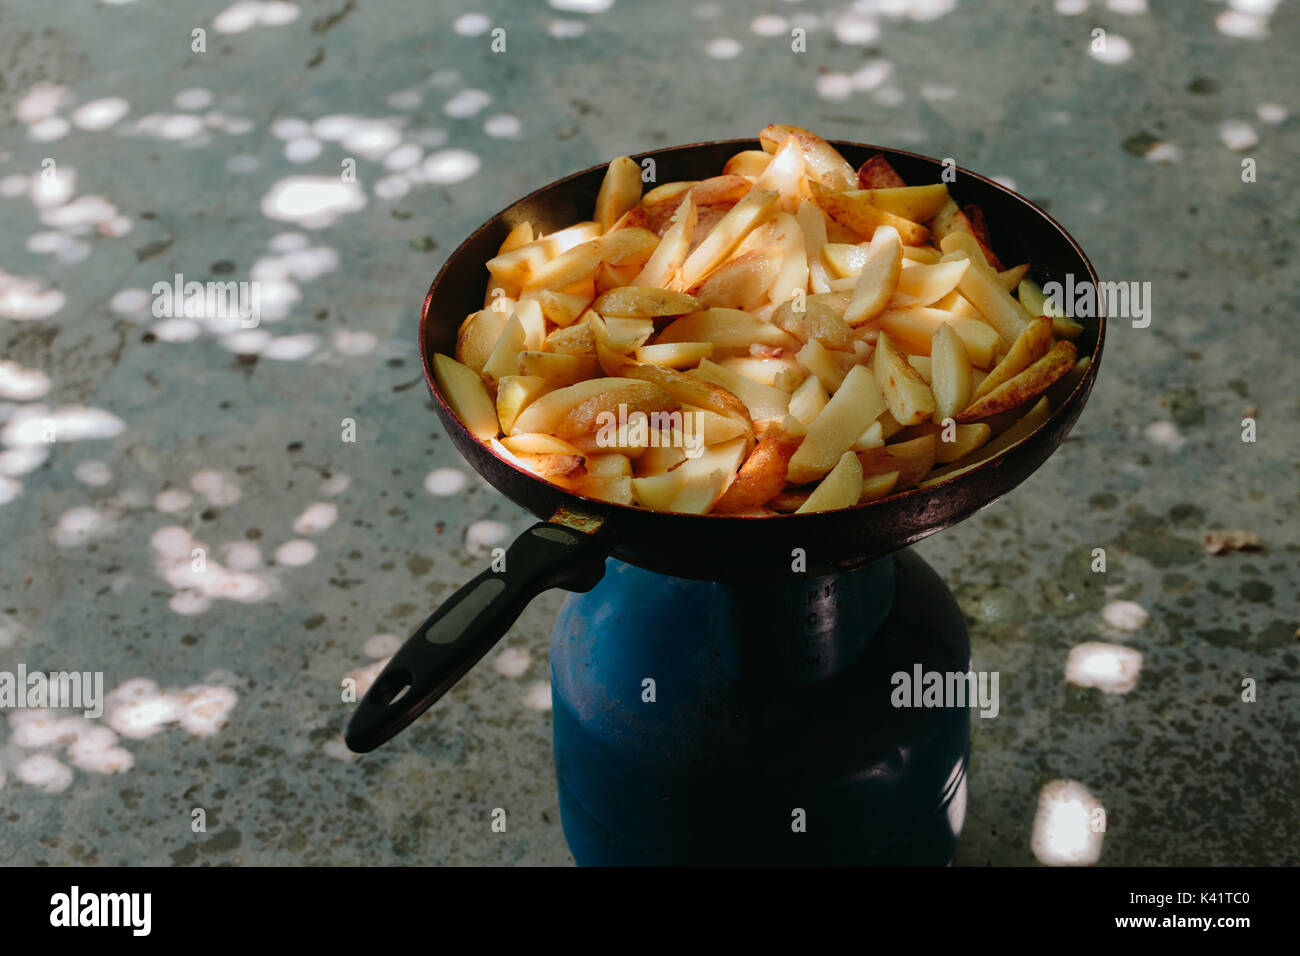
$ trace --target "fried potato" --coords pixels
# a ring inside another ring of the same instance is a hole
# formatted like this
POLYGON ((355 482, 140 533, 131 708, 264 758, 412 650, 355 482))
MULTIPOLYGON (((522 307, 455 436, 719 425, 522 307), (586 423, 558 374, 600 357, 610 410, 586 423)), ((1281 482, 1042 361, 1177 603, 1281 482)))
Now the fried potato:
POLYGON ((976 307, 984 318, 997 332, 1002 343, 1008 347, 1014 342, 1031 318, 1021 305, 999 284, 996 274, 985 264, 973 261, 964 251, 961 256, 970 262, 957 287, 960 293, 976 307))
POLYGON ((634 378, 605 377, 590 379, 544 393, 526 406, 518 415, 511 430, 511 435, 530 432, 549 433, 554 434, 561 422, 574 407, 603 392, 639 382, 634 378))
POLYGON ((587 474, 573 482, 570 487, 576 494, 615 504, 630 506, 635 504, 632 482, 632 477, 622 475, 608 476, 587 474))
POLYGON ((688 254, 697 223, 697 207, 689 195, 678 207, 670 226, 662 235, 662 239, 638 275, 632 281, 631 285, 639 287, 655 287, 666 289, 688 254))
POLYGON ((641 198, 641 202, 644 207, 649 207, 670 200, 680 201, 698 181, 674 181, 657 186, 646 192, 641 198))
POLYGON ((562 418, 553 432, 562 439, 573 438, 601 428, 602 424, 610 421, 609 415, 615 421, 630 421, 634 415, 676 411, 681 405, 659 387, 647 381, 632 381, 617 387, 599 392, 573 406, 562 418))
POLYGON ((585 354, 594 354, 596 349, 596 338, 590 323, 584 322, 570 326, 557 328, 546 337, 542 347, 545 351, 578 355, 585 354))
POLYGON ((531 222, 524 220, 514 226, 503 241, 498 251, 499 255, 507 253, 534 241, 534 230, 531 222))
POLYGON ((942 323, 936 331, 931 343, 931 377, 930 384, 935 404, 933 421, 939 423, 954 416, 969 404, 972 392, 972 367, 969 355, 961 339, 948 323, 942 323))
POLYGON ((780 208, 789 214, 796 210, 801 199, 800 191, 805 171, 805 163, 804 156, 796 136, 791 135, 779 146, 762 175, 756 179, 753 189, 774 190, 780 195, 779 204, 780 208))
POLYGON ((948 312, 930 308, 921 307, 886 311, 874 323, 881 331, 886 333, 908 353, 927 355, 931 354, 933 334, 941 324, 948 323, 962 340, 973 363, 985 369, 992 365, 999 343, 998 333, 983 320, 958 317, 948 312))
POLYGON ((874 375, 860 364, 849 371, 840 387, 817 416, 807 427, 807 434, 791 459, 786 479, 795 484, 803 484, 825 476, 851 447, 870 423, 880 416, 886 405, 874 375))
POLYGON ((863 478, 897 471, 897 479, 891 489, 901 491, 913 486, 934 467, 936 448, 935 435, 929 434, 906 441, 856 453, 861 465, 863 478))
POLYGON ((606 232, 621 217, 640 201, 642 185, 641 170, 637 163, 625 155, 613 160, 608 166, 596 200, 594 219, 606 232))
POLYGON ((863 200, 878 209, 917 223, 923 223, 932 219, 949 199, 946 183, 917 186, 904 186, 880 188, 864 187, 863 200))
POLYGON ((1051 385, 1066 375, 1075 365, 1077 354, 1074 345, 1067 340, 1057 343, 1046 355, 1012 378, 991 390, 955 417, 958 422, 974 422, 1017 407, 1039 395, 1051 385))
POLYGON ((500 430, 494 405, 481 378, 474 370, 444 354, 433 355, 435 379, 443 396, 453 411, 469 431, 482 442, 495 438, 500 430))
POLYGON ((1026 278, 1021 280, 1017 293, 1019 302, 1032 316, 1045 315, 1051 317, 1054 335, 1073 340, 1083 332, 1083 326, 1071 318, 1065 316, 1063 312, 1046 299, 1042 290, 1032 279, 1026 278))
POLYGON ((545 379, 538 376, 508 375, 499 380, 496 396, 495 405, 501 431, 508 435, 520 412, 528 405, 550 389, 545 379))
POLYGON ((726 308, 710 308, 683 316, 675 320, 660 332, 656 343, 687 342, 711 342, 717 348, 734 348, 748 350, 751 344, 797 349, 799 343, 793 336, 771 324, 763 322, 747 312, 726 308))
POLYGON ((829 292, 829 276, 820 251, 827 241, 827 230, 826 217, 819 206, 811 199, 804 199, 800 204, 796 212, 795 217, 803 234, 805 254, 809 272, 809 286, 813 294, 823 294, 829 292))
POLYGON ((609 290, 598 297, 591 306, 594 311, 605 317, 627 317, 640 318, 683 315, 700 311, 707 307, 694 296, 658 288, 629 286, 609 290))
POLYGON ((551 258, 557 257, 582 243, 599 238, 602 233, 600 224, 593 221, 585 221, 559 230, 536 240, 544 247, 551 258))
POLYGON ((737 175, 752 179, 760 177, 772 159, 771 155, 761 150, 747 150, 736 153, 728 159, 723 168, 723 173, 729 175, 737 175))
POLYGON ((825 348, 815 339, 805 344, 796 355, 799 364, 821 383, 827 392, 834 393, 841 385, 849 368, 837 361, 837 353, 825 348))
POLYGON ((1001 360, 974 390, 971 397, 977 400, 1015 376, 1045 355, 1052 344, 1051 326, 1047 317, 1039 317, 1030 321, 1001 360))
POLYGON ((909 245, 925 245, 929 240, 929 231, 922 225, 877 209, 864 200, 865 191, 832 192, 814 183, 809 183, 812 197, 824 211, 834 219, 864 238, 871 239, 878 228, 885 225, 892 226, 898 233, 903 243, 909 245))
POLYGON ((774 209, 779 198, 777 191, 752 189, 728 211, 697 247, 688 255, 681 268, 681 280, 688 289, 724 261, 741 241, 747 232, 774 209))
POLYGON ((635 352, 636 361, 643 364, 662 366, 677 369, 693 368, 702 360, 712 356, 714 349, 713 343, 705 342, 676 342, 638 346, 635 352))
POLYGON ((1028 262, 1000 271, 996 274, 999 284, 1009 293, 1017 292, 1020 283, 1030 268, 1028 262))
POLYGON ((832 469, 798 509, 796 513, 805 513, 835 510, 856 505, 861 497, 863 487, 862 466, 857 456, 851 451, 846 451, 832 469))
MULTIPOLYGON (((776 388, 791 394, 806 379, 806 374, 793 355, 784 353, 778 357, 744 356, 727 357, 717 362, 720 367, 736 372, 759 384, 776 388)), ((700 358, 710 357, 705 355, 700 358)))
POLYGON ((593 377, 599 374, 600 368, 596 355, 585 355, 525 350, 519 353, 517 361, 519 375, 542 377, 549 387, 558 388, 568 386, 593 377))
POLYGON ((455 352, 456 360, 481 373, 509 319, 509 315, 490 309, 485 309, 471 314, 464 322, 459 330, 455 352))
POLYGON ((880 189, 905 187, 906 183, 902 178, 893 168, 883 154, 876 153, 860 166, 856 174, 859 185, 864 189, 880 189))
POLYGON ((970 264, 969 259, 936 263, 932 265, 920 264, 901 270, 894 295, 889 304, 891 308, 901 308, 929 306, 954 291, 970 264))
POLYGON ((766 152, 776 153, 789 136, 794 138, 801 151, 808 170, 810 180, 814 179, 835 190, 851 189, 857 179, 852 167, 827 141, 805 129, 789 125, 770 124, 760 134, 761 145, 766 152))
POLYGON ((750 309, 762 302, 781 269, 782 259, 778 250, 762 249, 739 254, 723 263, 689 288, 688 292, 707 306, 734 309, 750 309))
MULTIPOLYGON (((930 225, 930 229, 935 239, 940 241, 955 233, 966 233, 978 239, 968 218, 957 205, 956 201, 950 199, 935 216, 930 225)), ((1003 268, 1000 262, 986 243, 980 242, 980 248, 989 266, 995 271, 1003 268)))
POLYGON ((732 394, 744 404, 752 421, 781 420, 789 413, 789 394, 780 389, 759 384, 734 371, 722 367, 705 358, 698 367, 687 374, 719 386, 732 394))
POLYGON ((859 499, 859 503, 867 503, 884 497, 891 494, 898 482, 899 472, 887 472, 876 475, 864 476, 859 499))
POLYGON ((596 336, 598 344, 619 352, 630 352, 645 343, 654 334, 654 324, 651 318, 603 317, 594 312, 589 314, 588 321, 596 336))
POLYGON ((747 454, 747 439, 742 437, 706 450, 695 459, 688 458, 673 470, 657 476, 632 479, 634 495, 642 505, 659 510, 699 514, 707 513, 721 496, 736 474, 747 454))
POLYGON ((877 341, 874 356, 874 372, 890 412, 899 423, 905 426, 930 419, 936 410, 936 401, 931 391, 895 344, 882 331, 877 341))
POLYGON ((992 434, 991 428, 985 423, 961 424, 954 424, 950 427, 946 425, 939 427, 936 433, 936 443, 935 462, 940 463, 949 463, 965 457, 988 442, 992 434))
POLYGON ((752 441, 755 436, 754 424, 744 403, 736 396, 725 388, 682 372, 650 365, 628 365, 623 368, 624 374, 631 378, 649 381, 657 385, 682 404, 697 406, 731 418, 742 424, 746 439, 752 441))
POLYGON ((543 343, 545 323, 539 304, 533 299, 519 302, 503 329, 481 372, 488 380, 498 380, 507 375, 517 374, 520 370, 519 357, 522 352, 540 349, 543 343))
POLYGON ((1045 393, 1053 410, 1058 409, 1082 379, 1091 363, 1091 358, 1087 355, 1078 360, 1070 371, 1058 381, 1049 387, 1045 393))
POLYGON ((823 301, 814 301, 817 296, 806 296, 803 309, 799 311, 797 298, 786 301, 776 308, 771 321, 774 326, 787 332, 804 342, 817 342, 829 349, 847 350, 850 346, 851 328, 838 312, 823 301))
POLYGON ((788 406, 789 414, 805 426, 813 421, 829 401, 829 392, 822 382, 815 374, 805 379, 791 395, 788 406))
POLYGON ((571 295, 544 288, 536 293, 536 300, 539 304, 546 319, 558 326, 569 326, 588 308, 590 300, 581 296, 571 295))
POLYGON ((773 424, 765 432, 738 472, 735 479, 713 508, 713 513, 734 514, 750 511, 763 505, 783 490, 789 460, 799 445, 801 438, 787 434, 781 425, 773 424))
POLYGON ((1000 455, 1034 432, 1047 421, 1051 413, 1048 401, 1044 396, 1010 427, 996 436, 985 445, 972 453, 930 473, 918 486, 928 488, 966 472, 1000 455))
POLYGON ((889 225, 881 225, 873 235, 850 299, 845 309, 844 319, 851 326, 859 325, 874 318, 882 312, 894 293, 900 279, 902 258, 902 244, 898 231, 889 225))

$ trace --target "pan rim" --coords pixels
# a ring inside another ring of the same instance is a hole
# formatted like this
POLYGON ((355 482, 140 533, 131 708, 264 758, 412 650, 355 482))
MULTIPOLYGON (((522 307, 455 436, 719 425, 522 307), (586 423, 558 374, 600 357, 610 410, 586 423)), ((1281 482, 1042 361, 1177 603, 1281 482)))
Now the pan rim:
MULTIPOLYGON (((1075 386, 1039 426, 996 455, 927 488, 918 487, 843 508, 799 514, 794 512, 765 515, 741 514, 698 514, 655 510, 587 497, 555 484, 513 464, 488 445, 471 435, 439 390, 433 370, 427 333, 433 296, 459 252, 513 208, 569 182, 605 168, 609 162, 600 162, 545 184, 506 205, 480 224, 448 256, 430 284, 421 309, 418 348, 427 388, 441 408, 443 421, 453 421, 474 443, 515 472, 549 491, 586 506, 588 511, 622 514, 631 512, 639 516, 662 515, 683 519, 743 522, 786 520, 852 514, 879 504, 898 502, 913 496, 953 490, 962 483, 1000 467, 1007 457, 1045 429, 1090 393, 1097 374, 1104 345, 1107 320, 1104 303, 1098 302, 1097 337, 1087 370, 1075 386)), ((955 164, 958 174, 976 179, 1024 206, 1051 225, 1067 243, 1085 267, 1089 281, 1097 286, 1100 276, 1080 244, 1064 226, 1032 200, 990 178, 955 164)), ((734 146, 738 149, 761 147, 760 139, 743 137, 680 144, 627 155, 635 159, 702 147, 734 146)), ((829 144, 908 157, 943 167, 943 161, 914 151, 832 138, 829 144)))

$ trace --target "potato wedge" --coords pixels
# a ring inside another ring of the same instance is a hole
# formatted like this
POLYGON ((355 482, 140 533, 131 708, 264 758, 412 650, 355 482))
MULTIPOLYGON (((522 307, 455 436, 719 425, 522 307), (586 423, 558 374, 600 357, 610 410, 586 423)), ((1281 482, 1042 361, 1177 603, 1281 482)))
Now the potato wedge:
POLYGON ((738 175, 751 179, 755 179, 763 173, 772 159, 772 155, 760 150, 747 150, 736 153, 728 159, 723 168, 723 173, 727 175, 738 175))
POLYGON ((762 249, 738 254, 723 263, 689 288, 688 292, 707 307, 749 310, 763 301, 781 269, 782 258, 778 250, 762 249))
POLYGON ((606 232, 622 216, 640 202, 642 186, 641 170, 638 164, 627 156, 620 156, 609 163, 596 200, 594 219, 606 232))
POLYGON ((1051 386, 1044 394, 1048 399, 1052 410, 1057 410, 1082 379, 1091 363, 1091 357, 1085 356, 1077 361, 1071 371, 1051 386))
POLYGON ((796 513, 805 513, 836 510, 856 505, 861 497, 863 487, 862 466, 857 456, 851 451, 846 451, 832 469, 811 493, 806 501, 797 509, 796 513))
POLYGON ((516 224, 507 235, 499 248, 498 254, 504 254, 535 241, 534 231, 531 221, 524 220, 516 224))
POLYGON ((721 219, 681 265, 681 280, 688 289, 724 261, 752 228, 775 208, 779 199, 779 194, 772 190, 751 189, 721 219))
POLYGON ((932 219, 946 203, 949 197, 946 183, 941 182, 936 184, 864 189, 864 201, 878 209, 917 223, 923 223, 932 219))
POLYGON ((762 175, 757 178, 753 188, 776 191, 779 195, 778 206, 787 213, 793 213, 801 200, 800 190, 805 170, 804 156, 796 136, 791 134, 778 148, 771 158, 762 175))
POLYGON ((635 352, 635 358, 639 363, 679 369, 687 369, 695 367, 702 360, 712 356, 714 349, 713 343, 705 342, 676 342, 638 346, 635 352))
POLYGON ((1047 300, 1041 288, 1032 279, 1024 278, 1019 284, 1017 293, 1019 301, 1031 316, 1047 315, 1052 319, 1053 333, 1057 336, 1073 340, 1082 333, 1084 327, 1073 319, 1068 317, 1053 303, 1047 300))
POLYGON ((924 421, 932 417, 936 408, 935 399, 930 389, 887 334, 882 332, 877 341, 874 356, 874 372, 890 412, 897 421, 904 426, 924 421))
POLYGON ((640 272, 632 282, 632 286, 666 288, 686 258, 697 223, 697 207, 689 195, 678 207, 670 226, 663 234, 660 242, 640 272))
POLYGON ((987 444, 968 455, 930 473, 920 483, 920 487, 927 488, 960 475, 1002 454, 1038 429, 1052 414, 1047 400, 1044 396, 1036 403, 1010 427, 990 440, 987 444))
POLYGON ((632 479, 634 493, 638 501, 644 506, 660 510, 699 514, 707 513, 721 496, 736 474, 747 453, 747 439, 742 437, 706 450, 695 459, 688 458, 673 470, 657 476, 632 479))
POLYGON ((442 396, 468 430, 481 441, 495 439, 500 429, 494 405, 481 378, 474 370, 444 354, 439 353, 433 356, 435 378, 442 396))
POLYGON ((574 407, 600 393, 638 382, 635 378, 605 377, 591 379, 547 392, 537 398, 521 411, 515 421, 510 433, 515 434, 530 432, 555 433, 560 423, 574 407))
POLYGON ((813 421, 829 401, 829 393, 821 380, 815 375, 811 375, 791 394, 788 413, 805 426, 813 421))
POLYGON ((1017 407, 1039 395, 1051 385, 1069 373, 1078 358, 1073 344, 1066 340, 1057 343, 1046 355, 1012 378, 991 390, 955 417, 958 422, 974 422, 1017 407))
POLYGON ((1050 320, 1040 316, 1030 321, 1003 358, 989 373, 972 393, 971 398, 978 400, 998 386, 1009 380, 1045 355, 1052 344, 1052 338, 1050 320))
POLYGON ((965 457, 987 443, 992 435, 991 429, 986 423, 958 424, 941 426, 936 433, 936 446, 935 459, 936 463, 946 464, 965 457))
POLYGON ((937 309, 922 307, 899 310, 890 310, 882 314, 874 323, 880 331, 886 333, 907 353, 927 355, 931 354, 933 334, 941 324, 948 323, 962 340, 973 363, 983 369, 992 366, 999 343, 997 332, 983 320, 958 317, 937 309))
POLYGON ((714 507, 714 513, 731 514, 746 512, 762 506, 782 491, 790 458, 799 445, 801 437, 788 435, 781 425, 773 424, 765 432, 738 472, 735 479, 714 507))
POLYGON ((805 371, 793 355, 784 352, 779 357, 737 356, 722 359, 716 363, 723 368, 736 372, 759 384, 776 388, 791 394, 807 377, 805 371))
POLYGON ((1009 293, 1017 292, 1019 284, 1027 273, 1029 268, 1029 263, 1025 263, 1000 271, 996 273, 999 284, 1009 293))
POLYGON ((923 225, 877 209, 862 198, 867 192, 862 190, 853 190, 845 192, 832 192, 814 183, 810 183, 811 196, 827 214, 862 237, 870 240, 880 226, 891 225, 898 233, 904 244, 922 246, 929 242, 930 234, 923 225))
POLYGON ((911 487, 927 475, 934 466, 936 450, 936 435, 930 434, 905 441, 857 453, 865 477, 896 471, 898 476, 892 490, 900 491, 911 487))
POLYGON ((659 185, 644 193, 641 199, 642 206, 649 207, 670 200, 681 201, 685 196, 699 181, 674 181, 659 185))
POLYGON ((607 437, 611 437, 618 422, 630 422, 634 416, 676 411, 681 405, 662 389, 652 383, 644 381, 630 381, 616 387, 599 392, 573 406, 558 423, 553 433, 562 439, 570 439, 598 430, 604 431, 607 437))
POLYGON ((872 156, 859 167, 856 176, 861 189, 889 189, 905 187, 906 183, 894 169, 883 154, 877 153, 872 156))
POLYGON ((594 354, 596 349, 596 337, 590 323, 584 322, 566 327, 558 327, 547 336, 543 344, 543 351, 572 354, 594 354))
POLYGON ((706 308, 705 304, 691 295, 656 288, 630 286, 608 290, 601 295, 592 303, 592 309, 604 317, 637 318, 672 316, 698 312, 706 308))
POLYGON ((931 357, 908 353, 906 356, 908 361, 917 372, 925 383, 933 388, 933 366, 931 357))
POLYGON ((837 356, 845 353, 833 352, 825 348, 817 341, 813 340, 804 345, 796 355, 798 363, 814 377, 818 379, 828 393, 833 393, 839 389, 849 368, 837 361, 837 356))
POLYGON ((675 320, 660 332, 656 343, 689 342, 711 342, 717 348, 734 348, 748 351, 752 344, 795 349, 800 344, 793 336, 771 324, 763 322, 747 312, 726 308, 710 308, 705 310, 685 315, 675 320))
POLYGON ((649 381, 657 385, 683 405, 698 406, 735 420, 742 425, 746 439, 752 441, 755 436, 754 424, 744 403, 727 389, 689 374, 655 366, 630 364, 623 367, 623 374, 630 378, 649 381))
POLYGON ((928 306, 940 300, 955 290, 969 265, 969 260, 954 260, 930 265, 920 264, 901 270, 894 296, 889 304, 890 308, 903 308, 928 306))
POLYGON ((807 434, 791 459, 786 479, 795 484, 803 484, 825 476, 851 447, 871 422, 877 419, 886 406, 875 376, 865 367, 858 365, 849 371, 840 387, 813 421, 807 425, 807 434))
POLYGON ((747 409, 750 417, 753 422, 783 419, 788 413, 790 395, 780 389, 759 384, 738 373, 722 367, 705 358, 698 367, 687 374, 723 388, 739 399, 747 409))
MULTIPOLYGON (((966 233, 978 239, 967 216, 958 206, 955 200, 949 199, 935 216, 929 225, 935 239, 941 241, 955 233, 966 233)), ((987 244, 981 242, 980 247, 987 264, 995 271, 1002 270, 1002 265, 987 244)))
POLYGON ((460 327, 455 352, 456 360, 481 373, 509 319, 509 315, 490 309, 485 309, 471 314, 460 327))
POLYGON ((570 295, 549 289, 544 289, 537 292, 536 298, 546 319, 558 326, 569 326, 588 308, 590 299, 580 296, 570 295))
POLYGON ((509 375, 502 378, 498 383, 495 405, 501 431, 508 435, 520 412, 532 402, 551 389, 544 378, 536 376, 509 375))
POLYGON ((809 285, 813 294, 823 294, 829 292, 829 276, 820 251, 827 241, 827 232, 826 217, 819 206, 811 199, 804 199, 794 215, 803 234, 805 254, 809 272, 809 285))
POLYGON ((851 165, 827 141, 805 129, 788 125, 770 124, 760 134, 760 142, 765 151, 775 154, 789 137, 793 136, 802 152, 810 180, 814 179, 832 189, 839 190, 851 189, 856 181, 856 175, 851 165))
POLYGON ((899 472, 894 471, 875 475, 864 476, 859 499, 859 503, 867 503, 884 497, 892 493, 898 481, 899 472))
POLYGON ((850 299, 845 309, 844 320, 851 326, 859 325, 874 318, 883 311, 893 295, 900 279, 902 256, 902 244, 898 231, 889 225, 883 225, 876 229, 869 246, 850 299))
MULTIPOLYGON (((971 261, 970 267, 966 269, 957 287, 961 294, 975 306, 984 318, 998 333, 1003 344, 1009 348, 1032 318, 1021 305, 999 284, 996 273, 982 263, 971 261)), ((965 253, 960 254, 969 261, 969 256, 965 253)))
POLYGON ((518 375, 541 377, 551 389, 565 387, 599 375, 601 370, 596 356, 591 354, 571 354, 525 350, 517 354, 518 375))
POLYGON ((587 474, 572 483, 571 490, 582 496, 616 504, 630 506, 636 503, 632 484, 633 478, 629 475, 595 475, 587 474))
POLYGON ((852 329, 837 311, 823 301, 814 301, 817 296, 808 296, 804 298, 802 310, 797 307, 801 304, 798 295, 778 306, 774 311, 771 324, 791 334, 803 342, 817 342, 829 349, 847 350, 850 346, 852 329))
POLYGON ((942 323, 936 331, 931 343, 931 389, 935 403, 933 422, 939 423, 954 416, 969 404, 972 393, 972 365, 967 351, 961 339, 948 323, 942 323))

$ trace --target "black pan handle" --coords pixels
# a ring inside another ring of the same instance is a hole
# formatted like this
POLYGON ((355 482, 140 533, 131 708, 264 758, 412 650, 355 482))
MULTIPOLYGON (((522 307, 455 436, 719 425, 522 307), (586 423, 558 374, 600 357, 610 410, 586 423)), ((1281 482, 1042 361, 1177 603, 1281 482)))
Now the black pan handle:
POLYGON ((532 598, 553 586, 580 592, 589 591, 601 579, 612 543, 602 529, 587 533, 555 522, 541 522, 526 530, 507 550, 501 570, 488 569, 462 587, 422 624, 392 658, 359 703, 345 731, 345 743, 354 752, 365 753, 377 748, 410 724, 443 695, 501 639, 532 598))

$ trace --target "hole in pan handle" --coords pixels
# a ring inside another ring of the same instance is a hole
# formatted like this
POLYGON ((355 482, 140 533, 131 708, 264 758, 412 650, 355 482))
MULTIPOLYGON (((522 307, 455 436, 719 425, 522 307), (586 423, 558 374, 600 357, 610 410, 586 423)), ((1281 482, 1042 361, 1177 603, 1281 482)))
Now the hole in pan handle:
POLYGON ((553 586, 580 592, 591 590, 604 574, 605 559, 615 546, 601 519, 562 510, 548 521, 534 525, 517 538, 494 568, 484 571, 461 588, 433 613, 395 654, 360 701, 347 726, 344 740, 352 751, 365 754, 391 739, 437 701, 502 638, 532 598, 553 586))

